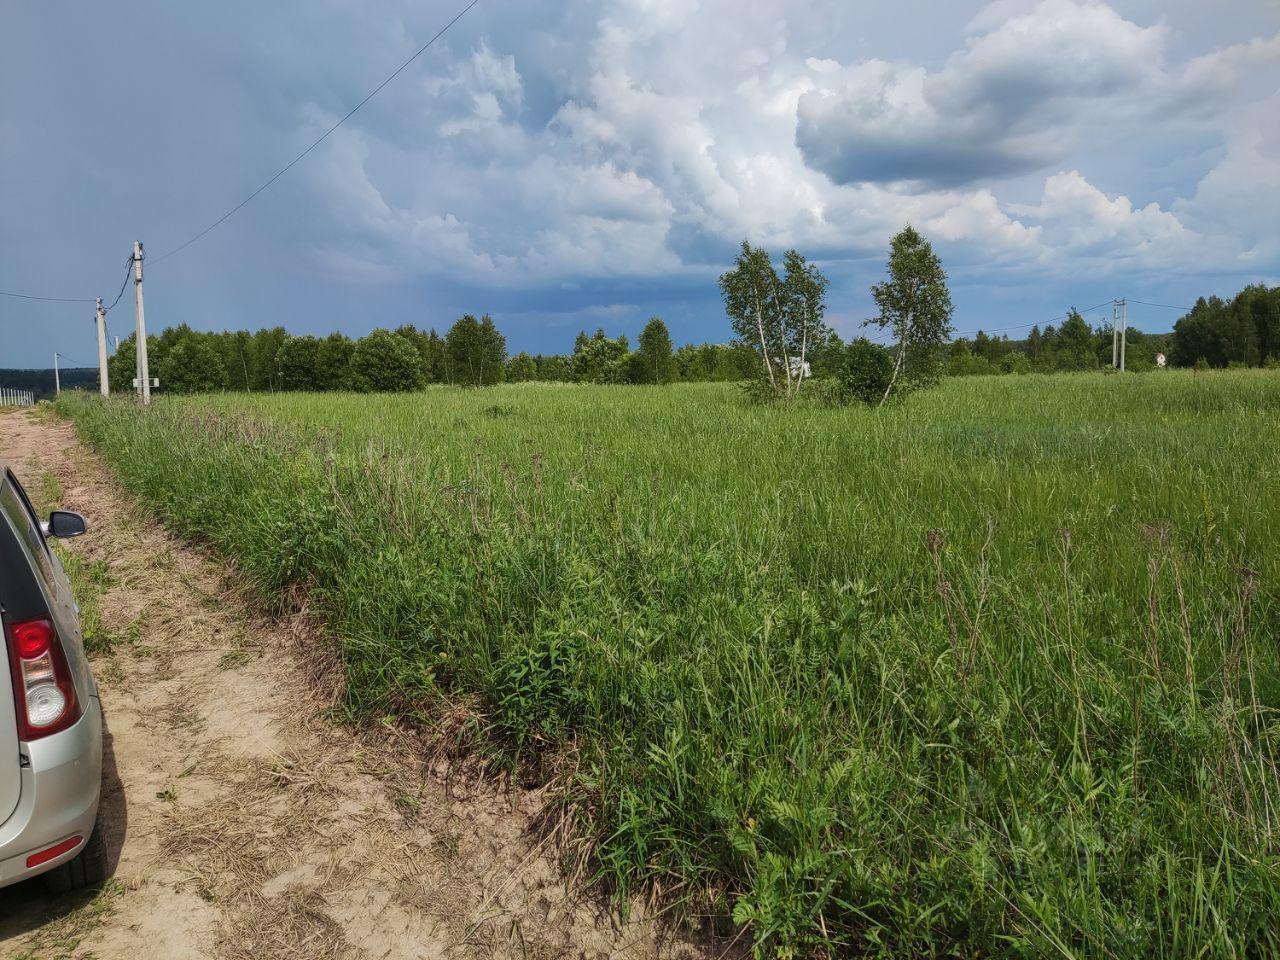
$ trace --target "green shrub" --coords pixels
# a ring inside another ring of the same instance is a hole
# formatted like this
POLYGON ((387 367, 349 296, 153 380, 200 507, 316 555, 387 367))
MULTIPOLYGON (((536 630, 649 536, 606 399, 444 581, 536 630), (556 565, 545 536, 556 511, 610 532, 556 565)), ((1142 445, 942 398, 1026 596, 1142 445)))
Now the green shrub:
POLYGON ((879 404, 884 397, 893 373, 893 361, 888 351, 863 337, 849 343, 845 348, 843 360, 837 369, 838 397, 845 403, 879 404))
POLYGON ((350 389, 362 392, 400 392, 420 389, 423 385, 420 354, 411 342, 402 336, 385 329, 376 329, 356 343, 349 362, 348 373, 348 385, 350 389))

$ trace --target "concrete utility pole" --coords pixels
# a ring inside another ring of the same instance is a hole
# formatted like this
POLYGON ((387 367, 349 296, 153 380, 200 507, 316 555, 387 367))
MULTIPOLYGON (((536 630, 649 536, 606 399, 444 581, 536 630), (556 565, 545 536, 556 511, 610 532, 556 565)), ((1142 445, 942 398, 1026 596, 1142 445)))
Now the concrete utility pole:
POLYGON ((139 396, 143 405, 150 405, 150 382, 145 325, 143 287, 143 244, 139 241, 134 241, 133 256, 135 288, 136 332, 136 367, 139 396))
POLYGON ((1113 300, 1113 325, 1112 323, 1113 337, 1112 368, 1118 368, 1119 333, 1118 326, 1118 302, 1113 300))
POLYGON ((1121 318, 1120 348, 1119 369, 1123 372, 1125 369, 1126 346, 1127 336, 1127 303, 1126 299, 1120 299, 1121 318))
POLYGON ((54 355, 55 393, 55 396, 60 395, 60 379, 58 363, 59 355, 56 351, 54 355))
POLYGON ((96 299, 96 325, 99 363, 100 393, 104 398, 110 395, 109 384, 105 313, 101 298, 96 299))

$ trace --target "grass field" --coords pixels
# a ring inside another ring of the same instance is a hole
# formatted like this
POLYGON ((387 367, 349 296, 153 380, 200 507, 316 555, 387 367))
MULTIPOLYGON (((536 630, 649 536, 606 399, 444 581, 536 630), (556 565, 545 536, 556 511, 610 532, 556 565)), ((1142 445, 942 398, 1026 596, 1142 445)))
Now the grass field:
POLYGON ((160 401, 150 410, 70 396, 61 404, 140 498, 176 529, 231 558, 267 600, 301 584, 341 642, 353 719, 395 714, 556 777, 571 800, 583 860, 619 899, 643 887, 674 904, 732 914, 766 951, 946 956, 1251 957, 1280 952, 1280 778, 1280 374, 1244 371, 1198 375, 1011 377, 957 379, 885 411, 752 408, 729 386, 650 388, 526 385, 402 396, 234 395, 160 401))

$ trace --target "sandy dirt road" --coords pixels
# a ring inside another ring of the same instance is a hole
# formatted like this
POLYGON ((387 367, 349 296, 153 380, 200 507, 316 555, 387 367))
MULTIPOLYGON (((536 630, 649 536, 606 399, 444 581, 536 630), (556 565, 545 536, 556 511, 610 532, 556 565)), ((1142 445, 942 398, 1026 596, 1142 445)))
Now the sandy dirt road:
POLYGON ((134 506, 97 457, 78 443, 71 425, 34 412, 0 413, 0 453, 27 484, 89 517, 90 535, 66 545, 99 589, 100 635, 110 648, 94 658, 108 729, 103 811, 115 877, 102 891, 52 902, 36 883, 0 892, 0 957, 171 960, 206 958, 620 958, 717 956, 721 949, 663 938, 656 925, 639 919, 621 926, 592 900, 567 891, 548 845, 530 828, 544 800, 536 791, 479 786, 460 777, 444 780, 408 736, 390 730, 358 735, 329 721, 314 663, 324 659, 304 614, 267 622, 238 599, 225 568, 175 540, 134 506))

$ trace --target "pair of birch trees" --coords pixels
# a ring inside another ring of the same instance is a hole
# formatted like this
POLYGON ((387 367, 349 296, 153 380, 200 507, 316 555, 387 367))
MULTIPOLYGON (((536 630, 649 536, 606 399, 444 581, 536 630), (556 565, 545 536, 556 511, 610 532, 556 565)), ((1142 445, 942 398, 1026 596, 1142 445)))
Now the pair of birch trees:
MULTIPOLYGON (((771 398, 788 400, 796 397, 809 374, 809 353, 832 333, 825 324, 827 280, 816 267, 793 249, 783 255, 783 275, 779 277, 767 252, 744 241, 733 268, 719 278, 726 309, 740 342, 754 347, 761 360, 758 380, 771 398)), ((890 357, 871 356, 861 348, 846 356, 844 365, 875 359, 865 367, 885 370, 883 385, 877 387, 878 404, 937 381, 942 348, 950 336, 953 309, 943 269, 929 242, 908 224, 891 242, 886 280, 871 287, 880 315, 865 322, 890 332, 895 342, 890 357)), ((870 399, 863 371, 853 371, 861 385, 857 393, 867 403, 870 399)), ((869 343, 865 346, 874 352, 882 349, 869 343)))
POLYGON ((788 250, 783 257, 783 274, 780 278, 767 251, 744 241, 733 269, 723 274, 719 280, 728 315, 738 339, 757 350, 761 359, 761 381, 772 398, 789 400, 799 395, 802 385, 809 376, 809 353, 830 333, 825 323, 827 280, 816 267, 795 250, 788 250))

